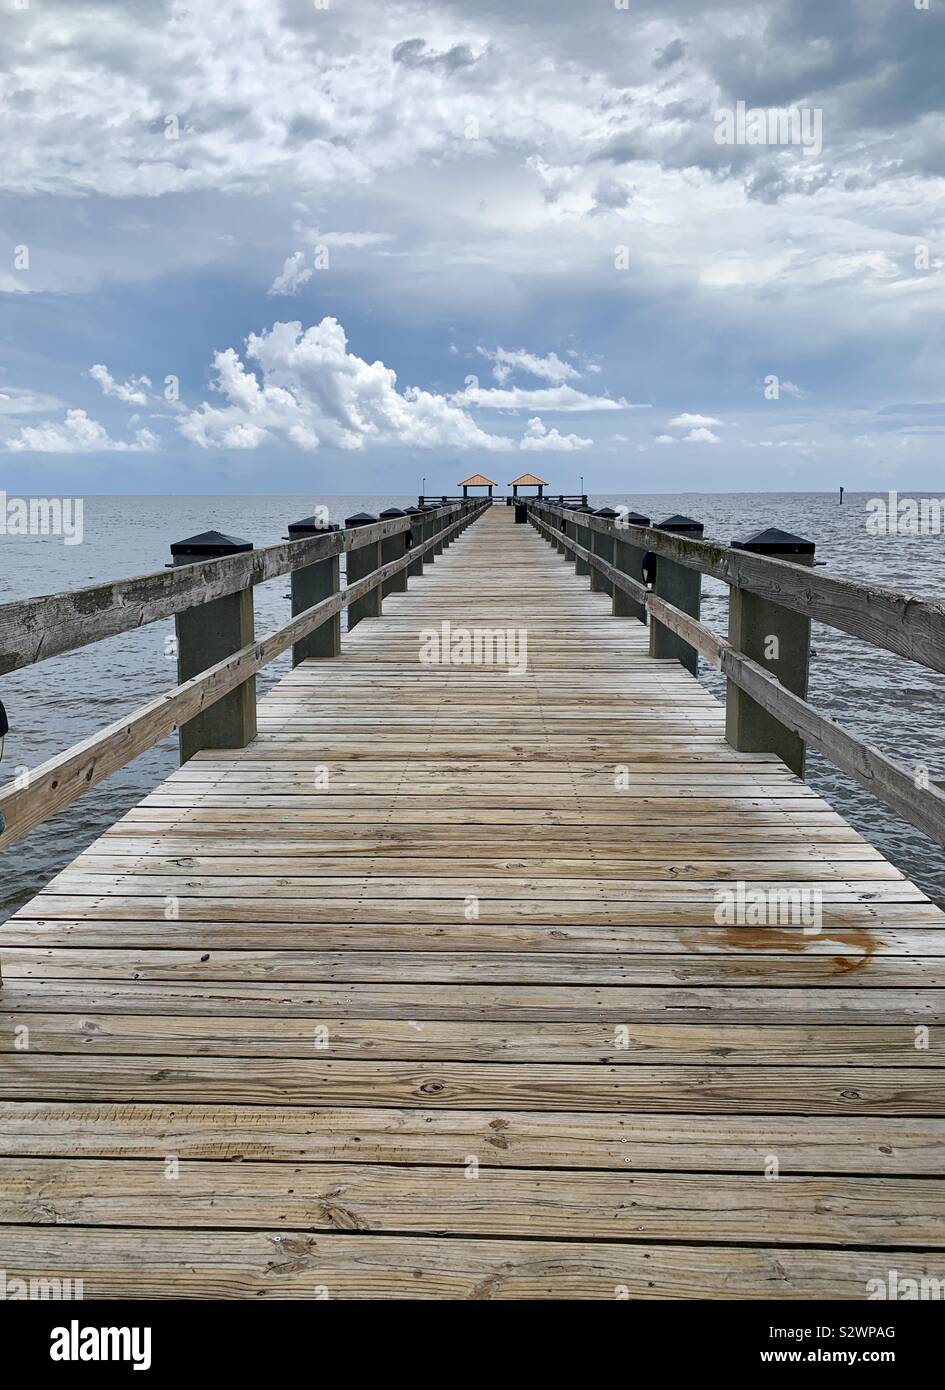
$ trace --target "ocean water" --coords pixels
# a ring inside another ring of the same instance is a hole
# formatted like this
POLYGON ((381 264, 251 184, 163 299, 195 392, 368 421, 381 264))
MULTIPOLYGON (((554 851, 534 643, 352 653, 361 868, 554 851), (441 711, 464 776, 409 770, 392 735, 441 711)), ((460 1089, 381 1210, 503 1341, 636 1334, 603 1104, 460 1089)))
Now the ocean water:
MULTIPOLYGON (((267 546, 283 538, 286 525, 325 503, 336 522, 357 511, 409 505, 416 498, 392 495, 368 497, 87 497, 83 544, 70 546, 53 536, 0 536, 0 602, 152 571, 168 563, 170 543, 211 528, 267 546)), ((176 665, 164 650, 174 622, 169 619, 0 677, 0 694, 12 724, 0 766, 0 780, 8 781, 19 767, 33 767, 126 714, 176 683, 176 665)), ((704 522, 706 537, 728 542, 774 524, 816 542, 818 559, 836 573, 901 587, 928 597, 945 599, 945 539, 941 536, 871 536, 866 531, 866 494, 847 493, 842 507, 835 494, 626 494, 591 496, 591 505, 628 505, 658 521, 678 511, 704 522)), ((814 625, 810 699, 820 709, 909 766, 925 765, 936 783, 945 775, 945 678, 834 630, 814 625)), ((0 921, 17 907, 177 766, 177 736, 166 739, 0 857, 0 921)), ((896 865, 945 906, 945 852, 813 751, 809 756, 807 780, 896 865)), ((255 588, 257 633, 271 630, 289 617, 287 575, 255 588)), ((719 633, 727 631, 727 589, 721 582, 703 579, 703 619, 719 633)), ((288 652, 257 676, 260 693, 290 669, 288 652)), ((699 679, 720 696, 724 681, 703 662, 699 679)))

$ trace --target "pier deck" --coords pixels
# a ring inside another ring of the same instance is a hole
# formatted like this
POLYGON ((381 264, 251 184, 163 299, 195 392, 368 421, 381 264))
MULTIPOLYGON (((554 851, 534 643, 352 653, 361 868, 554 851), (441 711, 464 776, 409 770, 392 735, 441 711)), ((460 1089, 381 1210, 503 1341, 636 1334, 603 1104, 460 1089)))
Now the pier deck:
POLYGON ((302 663, 259 703, 259 737, 242 751, 200 753, 157 788, 0 929, 0 1265, 8 1277, 82 1277, 86 1297, 865 1298, 869 1281, 945 1274, 944 1088, 941 1020, 945 969, 945 915, 774 756, 737 753, 724 741, 722 706, 676 662, 651 660, 642 624, 610 616, 610 602, 505 507, 493 507, 409 587, 346 637, 340 658, 302 663), (441 625, 526 631, 527 669, 419 663, 419 632, 441 625), (781 889, 820 893, 824 929, 720 922, 718 893, 781 889))

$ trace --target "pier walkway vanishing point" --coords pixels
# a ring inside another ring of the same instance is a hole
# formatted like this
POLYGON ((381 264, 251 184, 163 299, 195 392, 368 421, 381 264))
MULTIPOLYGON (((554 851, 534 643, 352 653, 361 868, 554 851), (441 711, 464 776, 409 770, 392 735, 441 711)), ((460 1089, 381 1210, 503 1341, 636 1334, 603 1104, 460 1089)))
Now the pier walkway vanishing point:
MULTIPOLYGON (((726 740, 725 709, 674 657, 651 657, 647 625, 614 613, 605 558, 589 589, 587 547, 564 513, 540 503, 516 526, 512 507, 467 508, 435 564, 383 599, 383 616, 362 616, 333 659, 304 659, 258 703, 258 733, 244 747, 199 751, 0 928, 0 1268, 11 1278, 83 1279, 85 1298, 865 1298, 888 1281, 945 1275, 942 913, 771 752, 739 752, 726 740), (745 925, 724 903, 777 902, 819 902, 823 925, 745 925), (483 629, 512 633, 503 665, 464 661, 483 629)), ((656 596, 653 609, 682 631, 687 620, 656 596)))

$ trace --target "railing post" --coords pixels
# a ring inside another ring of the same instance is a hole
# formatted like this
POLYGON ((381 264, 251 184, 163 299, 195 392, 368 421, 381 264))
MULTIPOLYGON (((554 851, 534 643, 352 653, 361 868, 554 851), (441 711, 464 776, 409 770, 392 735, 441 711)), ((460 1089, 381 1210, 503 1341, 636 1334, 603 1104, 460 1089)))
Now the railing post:
MULTIPOLYGON (((423 509, 419 506, 411 506, 405 509, 411 520, 411 530, 412 546, 414 550, 421 545, 425 536, 424 523, 421 519, 423 515, 423 509)), ((423 576, 424 556, 420 555, 413 555, 406 571, 409 577, 419 577, 423 576)))
MULTIPOLYGON (((381 555, 383 564, 387 564, 403 558, 407 552, 407 532, 403 531, 387 538, 381 542, 381 555)), ((383 582, 382 597, 394 593, 407 592, 407 571, 406 567, 383 582)), ((381 521, 407 517, 406 511, 393 507, 380 512, 379 517, 381 521)))
MULTIPOLYGON (((701 602, 701 574, 698 570, 657 555, 654 589, 656 595, 694 617, 699 619, 701 602)), ((694 648, 653 618, 650 625, 650 656, 658 658, 676 658, 695 676, 698 668, 698 654, 694 648)), ((703 524, 685 516, 675 515, 658 524, 656 529, 689 536, 694 539, 701 539, 704 531, 703 524)))
MULTIPOLYGON (((255 635, 252 586, 180 612, 175 617, 177 648, 178 682, 183 683, 253 642, 255 635)), ((257 731, 255 677, 251 677, 180 727, 178 731, 181 764, 185 763, 198 752, 208 749, 243 748, 254 739, 257 731)), ((196 563, 254 550, 252 543, 224 535, 216 531, 209 531, 171 545, 171 553, 174 566, 196 563)))
MULTIPOLYGON (((347 552, 347 566, 346 587, 351 587, 356 581, 365 577, 381 566, 381 542, 375 542, 347 552)), ((348 619, 347 626, 349 633, 362 619, 382 616, 382 599, 381 586, 377 585, 365 595, 348 606, 348 619)), ((377 524, 378 518, 368 513, 361 512, 345 519, 345 528, 350 529, 377 524)))
MULTIPOLYGON (((728 638, 735 650, 764 666, 790 691, 806 699, 808 685, 811 619, 737 586, 730 586, 728 638)), ((804 777, 805 743, 729 679, 726 689, 726 739, 736 751, 776 753, 798 777, 804 777)), ((814 566, 815 543, 777 528, 769 528, 741 542, 732 542, 732 548, 808 566, 814 566)))
MULTIPOLYGON (((591 533, 589 529, 581 524, 581 516, 592 514, 593 510, 588 505, 583 505, 574 509, 575 513, 575 542, 587 551, 591 549, 591 533)), ((580 558, 575 559, 575 575, 589 575, 590 567, 588 562, 580 558)))
MULTIPOLYGON (((563 506, 561 506, 562 516, 555 518, 556 523, 562 534, 562 537, 567 537, 568 533, 567 528, 568 524, 568 520, 564 512, 563 506)), ((555 538, 554 544, 559 553, 567 559, 569 558, 567 547, 563 539, 559 539, 555 538)))
MULTIPOLYGON (((612 536, 592 531, 592 552, 606 562, 612 564, 614 560, 614 540, 612 536)), ((613 583, 592 567, 590 578, 591 591, 613 595, 613 583)), ((592 514, 603 521, 613 523, 619 514, 609 506, 597 510, 592 514)))
MULTIPOLYGON (((425 542, 433 539, 436 529, 436 523, 434 515, 435 504, 426 503, 424 507, 424 530, 423 534, 425 542)), ((434 544, 425 554, 425 563, 432 565, 435 561, 436 548, 434 544)))
MULTIPOLYGON (((293 616, 338 593, 340 589, 340 553, 313 564, 293 570, 291 574, 291 611, 293 616)), ((303 660, 311 658, 329 658, 339 656, 341 651, 341 616, 340 611, 294 645, 292 649, 292 663, 294 668, 303 660)), ((341 530, 336 523, 326 523, 313 516, 288 525, 288 537, 291 541, 341 530)))
MULTIPOLYGON (((644 550, 620 538, 622 528, 628 526, 650 527, 650 518, 635 512, 626 512, 619 515, 615 528, 614 553, 613 565, 640 584, 644 583, 642 569, 644 550)), ((614 585, 613 600, 613 615, 631 617, 646 623, 646 610, 644 605, 614 585)))
POLYGON ((443 504, 435 504, 435 509, 432 518, 432 528, 433 534, 436 538, 436 542, 432 549, 434 557, 441 555, 444 549, 444 543, 442 537, 442 533, 445 523, 440 509, 443 504))
MULTIPOLYGON (((442 518, 442 526, 445 533, 453 523, 456 518, 447 511, 442 518)), ((452 535, 445 535, 443 542, 443 550, 447 549, 455 538, 455 533, 452 535)))

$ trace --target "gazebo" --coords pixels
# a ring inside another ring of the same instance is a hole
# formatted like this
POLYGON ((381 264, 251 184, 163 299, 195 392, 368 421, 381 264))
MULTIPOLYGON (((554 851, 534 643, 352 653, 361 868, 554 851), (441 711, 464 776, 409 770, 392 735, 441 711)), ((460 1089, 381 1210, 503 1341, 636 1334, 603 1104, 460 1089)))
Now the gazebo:
POLYGON ((497 484, 480 473, 477 473, 464 480, 457 484, 462 488, 464 498, 468 498, 468 488, 488 488, 488 495, 491 500, 493 494, 492 489, 497 484))
POLYGON ((525 473, 509 483, 513 490, 513 498, 518 498, 518 489, 521 487, 533 487, 537 488, 537 495, 540 499, 543 495, 543 488, 548 485, 546 481, 541 479, 532 473, 525 473))

